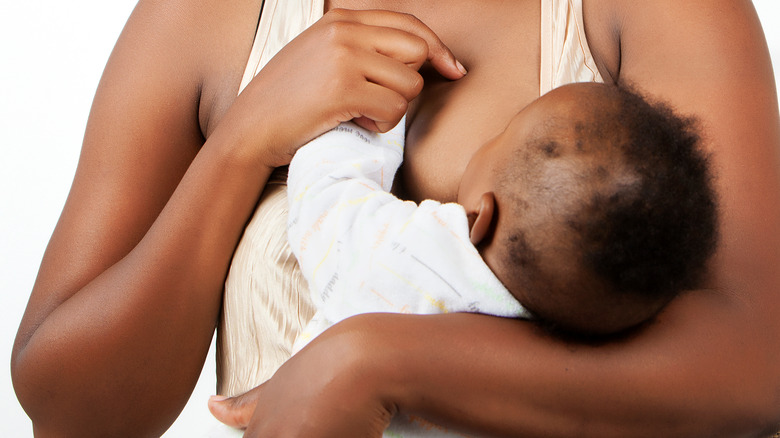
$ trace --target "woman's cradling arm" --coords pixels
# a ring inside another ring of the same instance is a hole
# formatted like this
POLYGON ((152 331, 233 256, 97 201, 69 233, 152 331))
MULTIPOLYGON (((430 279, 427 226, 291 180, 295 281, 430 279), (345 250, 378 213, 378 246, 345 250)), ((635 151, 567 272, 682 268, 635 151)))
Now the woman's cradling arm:
POLYGON ((689 292, 674 302, 654 323, 624 341, 594 347, 564 343, 538 334, 526 324, 468 315, 432 317, 389 331, 404 330, 407 351, 398 355, 410 359, 387 370, 403 393, 395 400, 400 408, 447 423, 455 422, 477 430, 516 436, 754 436, 768 433, 780 423, 780 317, 780 131, 776 90, 765 40, 755 11, 750 1, 630 2, 613 1, 615 24, 620 49, 619 68, 612 76, 673 104, 679 111, 699 118, 716 179, 720 213, 720 246, 711 264, 710 276, 702 290, 689 292), (424 338, 410 336, 416 332, 427 333, 424 338))

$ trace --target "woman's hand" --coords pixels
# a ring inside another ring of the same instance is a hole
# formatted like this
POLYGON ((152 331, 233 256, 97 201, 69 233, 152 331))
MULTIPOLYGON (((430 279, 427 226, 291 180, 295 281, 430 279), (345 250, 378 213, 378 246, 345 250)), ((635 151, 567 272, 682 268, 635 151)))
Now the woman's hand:
POLYGON ((380 382, 377 365, 368 363, 371 349, 357 330, 350 330, 351 320, 347 321, 328 330, 285 363, 269 381, 240 396, 230 398, 212 397, 209 401, 209 409, 218 420, 230 426, 246 430, 244 437, 342 437, 346 436, 381 437, 397 409, 393 403, 385 402, 376 382, 380 382))
POLYGON ((260 162, 269 166, 287 165, 296 149, 309 140, 342 122, 354 119, 365 128, 377 131, 386 131, 396 125, 406 111, 408 103, 422 90, 423 80, 417 70, 427 60, 446 78, 459 79, 466 71, 431 29, 411 15, 387 11, 333 10, 292 41, 271 60, 239 96, 222 125, 230 132, 237 133, 241 147, 263 145, 260 162))

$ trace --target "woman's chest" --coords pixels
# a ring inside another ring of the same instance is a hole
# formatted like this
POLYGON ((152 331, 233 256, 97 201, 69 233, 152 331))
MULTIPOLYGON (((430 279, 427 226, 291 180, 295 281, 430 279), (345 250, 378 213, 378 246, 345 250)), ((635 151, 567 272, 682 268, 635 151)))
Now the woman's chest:
POLYGON ((463 170, 476 149, 504 129, 509 120, 522 108, 538 96, 540 55, 540 8, 538 0, 498 1, 494 0, 478 1, 451 0, 445 3, 438 1, 335 0, 330 2, 330 7, 391 9, 412 14, 431 27, 470 72, 458 81, 446 81, 430 68, 424 67, 421 71, 425 79, 424 91, 410 106, 408 116, 407 145, 404 164, 397 178, 396 190, 400 196, 411 200, 434 199, 454 202, 463 170))

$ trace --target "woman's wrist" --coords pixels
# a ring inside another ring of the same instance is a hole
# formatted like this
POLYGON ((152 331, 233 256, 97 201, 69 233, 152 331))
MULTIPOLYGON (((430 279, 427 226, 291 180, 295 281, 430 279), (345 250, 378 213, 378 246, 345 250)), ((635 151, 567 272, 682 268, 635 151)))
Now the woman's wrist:
POLYGON ((416 382, 426 379, 425 374, 432 371, 429 363, 425 363, 425 356, 417 350, 423 345, 414 341, 423 335, 417 329, 426 316, 373 313, 358 315, 345 320, 330 329, 336 337, 329 342, 332 349, 334 344, 338 344, 337 348, 341 353, 343 368, 340 372, 351 377, 348 384, 354 388, 360 388, 362 398, 383 407, 387 412, 394 416, 400 412, 419 414, 419 409, 425 402, 416 382))
POLYGON ((333 326, 311 344, 317 348, 326 348, 329 356, 340 358, 336 360, 328 360, 321 371, 332 374, 328 380, 334 381, 347 398, 344 402, 356 405, 368 403, 385 410, 391 417, 398 412, 398 401, 404 400, 403 392, 405 387, 404 378, 406 374, 404 355, 397 347, 404 344, 404 340, 394 337, 394 315, 373 313, 353 316, 333 326))
MULTIPOLYGON (((224 163, 232 168, 265 169, 272 170, 282 164, 278 164, 274 159, 273 147, 274 134, 270 129, 274 122, 254 122, 250 120, 243 120, 241 115, 228 113, 211 135, 204 145, 203 150, 213 150, 224 163)), ((241 108, 230 108, 235 111, 241 108)), ((241 104, 238 102, 233 106, 241 104)))

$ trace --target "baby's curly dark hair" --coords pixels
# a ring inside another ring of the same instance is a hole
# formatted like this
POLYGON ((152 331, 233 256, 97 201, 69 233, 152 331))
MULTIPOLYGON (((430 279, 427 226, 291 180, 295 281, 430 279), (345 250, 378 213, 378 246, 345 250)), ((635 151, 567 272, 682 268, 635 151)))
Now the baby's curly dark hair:
MULTIPOLYGON (((610 313, 612 303, 621 303, 626 317, 616 316, 601 326, 587 322, 592 316, 584 318, 534 308, 536 298, 527 304, 550 327, 565 331, 603 334, 622 330, 651 318, 681 291, 699 286, 708 260, 716 249, 718 215, 709 162, 700 145, 697 123, 694 119, 679 116, 666 104, 650 101, 629 87, 601 85, 598 93, 602 96, 577 120, 565 121, 565 135, 561 135, 561 123, 553 123, 543 129, 521 155, 528 159, 528 149, 536 150, 543 160, 587 160, 587 166, 576 165, 578 187, 557 228, 529 227, 521 207, 515 209, 514 230, 506 237, 507 257, 516 268, 517 280, 533 295, 564 294, 558 300, 576 300, 572 291, 591 301, 596 314, 610 313), (539 235, 552 233, 563 236, 576 266, 564 266, 565 274, 544 266, 540 255, 551 247, 535 245, 539 235), (572 274, 576 274, 566 282, 560 276, 572 274), (566 290, 556 292, 553 283, 566 290)), ((514 194, 514 201, 519 205, 552 200, 550 187, 546 186, 547 195, 529 196, 528 186, 522 189, 523 195, 514 194)), ((582 303, 565 309, 582 309, 582 303)), ((567 186, 557 190, 573 190, 567 186)))
POLYGON ((589 202, 590 215, 583 215, 578 225, 581 229, 582 245, 586 250, 584 259, 591 268, 614 285, 615 291, 655 296, 668 296, 686 288, 696 287, 705 264, 715 249, 717 237, 717 210, 707 158, 701 150, 694 120, 677 117, 669 107, 660 103, 650 104, 639 95, 615 86, 620 103, 619 122, 631 135, 630 141, 624 142, 622 152, 629 165, 633 167, 640 177, 628 190, 616 192, 610 196, 595 194, 589 202))

